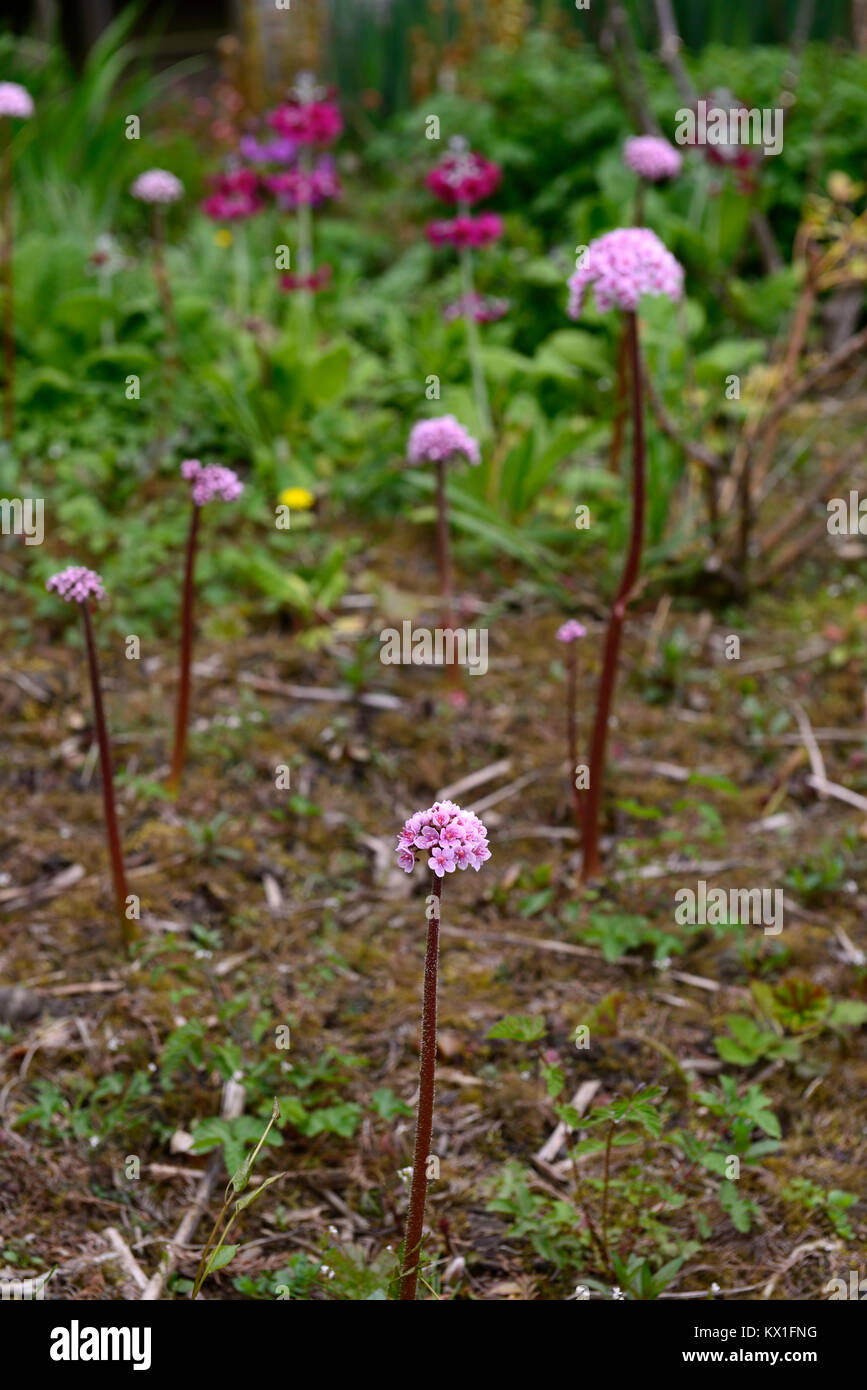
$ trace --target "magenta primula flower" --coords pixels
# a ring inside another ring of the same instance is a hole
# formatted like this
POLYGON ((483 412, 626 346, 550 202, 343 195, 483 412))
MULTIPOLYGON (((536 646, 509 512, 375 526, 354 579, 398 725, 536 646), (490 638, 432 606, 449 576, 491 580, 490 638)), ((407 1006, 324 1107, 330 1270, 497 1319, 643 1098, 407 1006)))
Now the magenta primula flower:
POLYGON ((310 144, 326 145, 336 140, 343 131, 343 121, 338 107, 332 102, 315 100, 308 102, 288 102, 280 106, 268 116, 268 124, 282 137, 301 145, 310 144))
POLYGON ((565 643, 570 643, 578 639, 583 638, 586 634, 586 629, 581 623, 574 619, 570 619, 559 627, 556 634, 556 640, 565 643))
POLYGON ((644 179, 650 182, 657 182, 677 177, 682 166, 682 157, 678 150, 664 138, 650 135, 630 137, 625 143, 623 149, 623 159, 627 167, 644 179))
POLYGON ((213 191, 201 204, 203 212, 212 219, 218 221, 233 221, 242 220, 256 215, 264 205, 259 193, 259 177, 253 170, 236 169, 210 176, 210 181, 213 191))
POLYGON ((427 225, 426 232, 429 240, 436 246, 448 245, 477 248, 494 243, 503 233, 503 220, 497 213, 486 212, 475 217, 463 214, 451 220, 437 220, 427 225))
POLYGON ((307 171, 296 168, 265 176, 263 180, 265 186, 275 197, 279 205, 286 210, 293 210, 300 206, 317 206, 327 200, 342 197, 342 188, 333 160, 330 156, 323 156, 311 170, 307 171))
POLYGON ((279 285, 284 292, 290 292, 298 290, 317 292, 329 284, 332 277, 332 266, 328 263, 323 263, 318 269, 308 274, 290 272, 280 276, 279 285))
POLYGON ((0 83, 0 117, 27 119, 33 116, 34 110, 34 104, 29 92, 21 84, 5 81, 0 83))
POLYGON ((502 175, 501 167, 468 149, 456 149, 453 153, 447 154, 427 176, 426 182, 431 191, 444 202, 454 204, 458 203, 471 204, 488 198, 499 185, 502 175))
POLYGON ((438 878, 459 869, 473 868, 476 872, 491 855, 487 842, 487 831, 483 823, 473 812, 463 810, 452 801, 446 800, 433 804, 427 811, 415 813, 405 824, 398 837, 397 851, 399 865, 409 874, 416 865, 415 849, 430 853, 426 864, 438 878))
POLYGON ((98 601, 105 598, 105 591, 99 574, 85 567, 79 566, 71 566, 52 575, 47 581, 46 589, 55 591, 65 601, 82 603, 91 598, 98 601))
POLYGON ((450 414, 417 422, 411 430, 407 451, 407 459, 412 465, 427 462, 443 462, 457 454, 463 454, 470 464, 477 465, 481 462, 478 442, 472 437, 454 416, 450 414))
POLYGON ((184 192, 183 184, 176 176, 168 171, 156 168, 142 173, 134 182, 130 189, 131 195, 146 203, 165 205, 170 204, 180 199, 184 192))
POLYGON ((568 312, 570 318, 577 319, 581 313, 586 289, 592 285, 597 308, 601 313, 614 307, 634 312, 643 294, 666 295, 673 301, 681 299, 684 273, 682 266, 649 228, 621 228, 610 232, 591 242, 584 255, 582 262, 568 281, 570 293, 568 312))
POLYGON ((198 460, 190 459, 183 462, 180 467, 181 475, 192 484, 191 491, 192 498, 196 506, 201 506, 212 500, 234 501, 240 497, 243 491, 243 484, 236 473, 231 469, 215 464, 204 465, 198 460))
POLYGON ((268 141, 259 141, 252 133, 241 137, 239 144, 239 151, 243 158, 254 164, 289 164, 295 159, 298 149, 298 143, 280 136, 268 141))

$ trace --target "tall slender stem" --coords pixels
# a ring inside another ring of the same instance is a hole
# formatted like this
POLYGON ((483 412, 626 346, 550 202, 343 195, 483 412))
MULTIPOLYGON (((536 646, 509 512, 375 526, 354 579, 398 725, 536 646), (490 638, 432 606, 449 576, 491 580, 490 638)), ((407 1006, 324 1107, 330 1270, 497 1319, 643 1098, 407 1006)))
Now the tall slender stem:
POLYGON ((0 122, 6 127, 2 134, 6 135, 2 156, 2 173, 0 177, 0 198, 2 202, 2 262, 0 268, 2 275, 2 363, 3 385, 3 432, 6 439, 11 442, 14 436, 14 385, 15 349, 13 294, 13 240, 14 236, 12 184, 13 180, 11 122, 0 122))
MULTIPOLYGON (((481 341, 474 312, 475 294, 472 255, 468 248, 462 247, 459 251, 463 307, 463 311, 474 394, 481 432, 487 437, 493 432, 486 380, 481 355, 481 341)), ((460 203, 459 210, 463 214, 469 211, 468 204, 460 203)))
POLYGON ((582 879, 586 881, 600 875, 599 827, 608 727, 616 679, 619 650, 629 597, 639 575, 645 517, 645 448, 637 319, 634 310, 627 313, 627 332, 632 385, 633 428, 632 529, 625 568, 612 606, 606 638, 591 745, 588 792, 585 809, 582 879))
MULTIPOLYGON (((302 277, 312 276, 314 263, 312 206, 303 196, 299 202, 297 212, 298 256, 299 272, 302 277)), ((313 291, 303 286, 298 293, 298 299, 303 335, 306 339, 310 329, 313 304, 313 291)), ((311 171, 310 147, 303 146, 299 158, 300 168, 303 176, 308 176, 311 171)), ((305 177, 302 177, 302 196, 304 192, 305 177)))
MULTIPOLYGON (((446 484, 447 460, 437 460, 437 516, 436 529, 437 553, 442 604, 442 621, 446 631, 454 630, 455 623, 450 546, 446 484)), ((460 673, 455 663, 451 660, 447 665, 447 673, 450 687, 455 688, 460 687, 460 673)), ((450 654, 454 654, 453 647, 450 654)))
POLYGON ((194 575, 200 508, 194 502, 186 552, 186 560, 182 607, 182 631, 179 679, 174 748, 168 789, 174 797, 178 794, 184 767, 189 713, 193 632, 194 575))
POLYGON ((116 906, 125 944, 129 946, 137 938, 134 924, 126 915, 127 885, 115 804, 111 752, 103 705, 99 667, 91 617, 87 600, 80 604, 83 618, 96 731, 100 756, 102 787, 106 829, 111 863, 116 906))
POLYGON ((575 783, 577 760, 577 643, 573 641, 567 644, 567 739, 569 759, 569 776, 572 795, 576 829, 579 835, 583 834, 583 807, 581 794, 575 783))
POLYGON ((606 1266, 609 1271, 611 1267, 608 1246, 608 1212, 610 1181, 610 1164, 614 1127, 614 1122, 609 1124, 606 1140, 604 1166, 604 1179, 602 1217, 602 1245, 606 1266))
POLYGON ((619 473, 619 465, 627 407, 628 374, 627 370, 628 360, 628 340, 626 328, 622 326, 618 350, 615 407, 609 458, 610 472, 619 473))
POLYGON ((415 1301, 422 1237, 427 1181, 427 1167, 432 1131, 437 1040, 437 982, 440 915, 442 880, 432 873, 432 900, 430 907, 424 975, 417 1122, 409 1211, 403 1250, 400 1301, 415 1301))
POLYGON ((153 251, 154 273, 165 322, 167 336, 172 344, 173 357, 169 360, 174 362, 176 353, 177 331, 172 297, 164 260, 165 232, 165 208, 159 204, 153 204, 153 251))

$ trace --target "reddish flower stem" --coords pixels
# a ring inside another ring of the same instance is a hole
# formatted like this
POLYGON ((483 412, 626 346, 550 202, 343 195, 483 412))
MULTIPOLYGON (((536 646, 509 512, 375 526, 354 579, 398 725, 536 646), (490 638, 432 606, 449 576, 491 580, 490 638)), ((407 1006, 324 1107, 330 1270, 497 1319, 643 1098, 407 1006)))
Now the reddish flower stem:
POLYGON ((420 1056, 419 1089, 416 1134, 409 1211, 403 1249, 400 1301, 415 1301, 422 1237, 427 1181, 427 1167, 432 1131, 437 1041, 437 982, 440 915, 442 880, 432 873, 433 901, 430 906, 424 976, 420 1056))
POLYGON ((625 568, 612 606, 606 638, 590 752, 589 785, 586 801, 584 831, 584 852, 581 878, 586 881, 600 875, 602 867, 599 847, 600 817, 608 726, 616 679, 618 658, 627 605, 640 571, 645 509, 645 450, 637 319, 634 310, 627 313, 627 332, 632 385, 633 429, 632 529, 625 568))
MULTIPOLYGON (((447 460, 437 460, 437 511, 436 534, 437 554, 442 604, 442 620, 446 631, 455 629, 455 621, 453 607, 453 594, 447 495, 446 488, 447 460)), ((450 660, 447 664, 447 675, 449 686, 454 690, 459 689, 461 685, 459 668, 450 660)))
POLYGON ((125 945, 130 946, 137 936, 134 922, 126 917, 127 885, 115 804, 111 752, 103 705, 99 667, 91 617, 87 600, 80 604, 83 617, 96 730, 100 756, 104 810, 116 905, 125 945))
POLYGON ((0 215, 3 242, 0 269, 2 276, 2 363, 3 385, 3 432, 6 439, 11 442, 14 436, 14 389, 15 347, 13 293, 13 243, 14 233, 13 218, 11 121, 2 133, 6 135, 2 156, 2 172, 0 176, 0 197, 2 204, 0 215))
POLYGON ((165 230, 165 211, 159 204, 153 204, 153 248, 154 274, 165 321, 167 335, 172 345, 171 365, 176 361, 176 351, 177 329, 175 320, 173 302, 164 260, 165 230))
POLYGON ((187 544, 185 572, 182 606, 182 630, 179 679, 174 748, 168 786, 172 796, 178 796, 185 760, 190 698, 193 628, 194 575, 200 508, 194 502, 187 544))
POLYGON ((576 828, 580 837, 583 833, 583 799, 580 791, 575 784, 577 761, 577 643, 573 641, 567 644, 567 740, 569 760, 569 778, 571 787, 576 828))
POLYGON ((628 342, 625 325, 621 332, 618 349, 615 406, 609 457, 609 470, 619 474, 624 425, 627 411, 627 364, 628 342))

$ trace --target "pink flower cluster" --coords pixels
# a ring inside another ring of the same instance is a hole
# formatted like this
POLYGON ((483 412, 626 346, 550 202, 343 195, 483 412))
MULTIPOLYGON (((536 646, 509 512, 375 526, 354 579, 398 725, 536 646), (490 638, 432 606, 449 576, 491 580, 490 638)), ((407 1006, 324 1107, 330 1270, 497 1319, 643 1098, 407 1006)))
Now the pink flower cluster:
POLYGON ((199 460, 189 459, 181 463, 181 473, 184 478, 192 483, 192 500, 196 506, 201 506, 214 499, 229 501, 237 500, 243 491, 243 484, 233 470, 216 464, 203 465, 199 460))
POLYGON ((151 169, 140 175, 132 185, 130 191, 133 196, 146 203, 167 205, 176 201, 183 195, 184 190, 183 183, 173 174, 163 169, 151 169))
POLYGON ((446 461, 456 454, 463 454, 469 463, 477 466, 480 462, 479 444, 451 414, 417 422, 413 427, 410 434, 407 453, 408 461, 412 464, 446 461))
POLYGON ((682 157, 678 150, 666 140, 660 137, 647 135, 631 137, 626 141, 623 150, 623 159, 627 167, 644 179, 650 182, 657 182, 677 177, 682 166, 682 157))
POLYGON ((339 198, 342 194, 341 184, 332 159, 324 155, 312 170, 308 171, 296 168, 265 176, 262 183, 275 196, 278 203, 284 210, 294 209, 301 205, 315 206, 329 199, 339 198))
POLYGON ((614 230, 591 242, 585 253, 582 263, 568 281, 570 293, 568 312, 570 318, 577 319, 581 313, 586 290, 593 285, 597 309, 602 312, 614 307, 624 310, 635 310, 643 294, 666 295, 674 302, 681 298, 683 286, 683 268, 652 231, 645 228, 627 228, 614 230))
POLYGON ((504 298, 484 297, 476 293, 462 296, 444 308, 443 317, 448 322, 471 315, 477 323, 495 322, 503 317, 509 311, 510 301, 504 298))
POLYGON ((586 629, 581 623, 574 619, 570 619, 559 627, 556 634, 556 640, 565 643, 570 643, 577 639, 583 638, 586 634, 586 629))
POLYGON ((487 842, 487 831, 482 821, 472 812, 464 811, 451 800, 433 803, 428 810, 417 812, 407 820, 399 835, 396 850, 400 867, 409 874, 416 865, 416 850, 429 851, 428 866, 438 878, 443 878, 444 874, 472 867, 476 872, 491 855, 487 842))
POLYGON ((287 273, 281 276, 279 283, 281 289, 286 292, 302 290, 317 292, 330 283, 332 276, 332 266, 328 263, 324 263, 316 270, 308 274, 298 273, 287 273))
POLYGON ((458 150, 443 158, 437 166, 428 175, 426 181, 432 192, 444 202, 452 204, 471 204, 485 199, 491 195, 499 185, 502 175, 501 167, 470 150, 458 150))
POLYGON ((21 119, 27 119, 33 116, 34 108, 33 100, 28 91, 18 83, 3 81, 0 85, 0 117, 7 117, 21 119))
POLYGON ((449 244, 458 248, 465 247, 480 247, 491 244, 503 234, 503 220, 497 213, 487 212, 474 217, 464 214, 450 220, 436 220, 427 225, 426 232, 429 240, 436 246, 449 244))
POLYGON ((220 222, 241 220, 254 216, 262 209, 263 203, 259 195, 259 179, 254 171, 246 169, 235 169, 211 177, 209 181, 214 191, 200 204, 207 217, 220 222))
POLYGON ((279 107, 268 116, 268 123, 282 138, 291 140, 300 145, 326 145, 334 142, 343 130, 342 118, 338 107, 332 102, 315 100, 308 102, 288 102, 279 107))
POLYGON ((99 574, 85 567, 79 566, 72 566, 50 576, 45 587, 50 591, 54 589, 63 600, 70 602, 84 602, 91 597, 97 600, 105 599, 105 591, 99 574))

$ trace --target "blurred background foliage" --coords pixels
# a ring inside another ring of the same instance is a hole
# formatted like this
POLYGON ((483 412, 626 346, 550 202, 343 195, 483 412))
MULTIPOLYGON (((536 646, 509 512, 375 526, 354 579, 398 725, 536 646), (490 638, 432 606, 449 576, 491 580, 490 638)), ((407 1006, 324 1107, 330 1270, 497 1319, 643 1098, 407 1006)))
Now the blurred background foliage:
MULTIPOLYGON (((198 210, 207 177, 234 155, 239 136, 284 89, 267 87, 253 6, 241 6, 238 33, 211 57, 190 55, 167 67, 158 60, 172 16, 126 5, 77 65, 61 43, 8 31, 0 36, 0 72, 31 90, 37 114, 14 131, 17 225, 15 250, 18 420, 16 447, 0 451, 0 496, 46 496, 49 542, 31 550, 0 538, 0 586, 22 596, 67 558, 96 566, 113 592, 133 595, 141 633, 173 625, 185 514, 176 468, 183 457, 219 458, 240 468, 249 484, 236 521, 208 518, 214 539, 201 570, 215 624, 228 634, 279 614, 315 630, 348 583, 373 585, 358 536, 431 519, 430 478, 401 466, 408 429, 419 414, 451 412, 478 429, 461 324, 444 321, 442 307, 460 292, 455 260, 428 245, 423 227, 438 211, 423 178, 457 133, 504 168, 502 187, 491 204, 506 218, 504 239, 477 258, 478 290, 510 299, 509 315, 482 331, 497 433, 481 468, 454 476, 452 494, 462 564, 497 566, 504 578, 527 576, 556 597, 574 563, 574 505, 590 504, 595 528, 586 542, 601 573, 613 574, 624 536, 623 478, 606 466, 616 374, 617 323, 590 308, 577 325, 565 317, 566 288, 577 245, 632 219, 636 183, 621 161, 622 142, 634 131, 587 18, 571 6, 337 0, 301 11, 294 59, 335 83, 348 128, 337 150, 345 197, 316 216, 316 256, 333 267, 333 283, 316 297, 314 332, 307 332, 298 301, 279 291, 274 248, 295 242, 294 222, 272 209, 246 224, 218 227, 198 210), (176 301, 179 364, 169 361, 154 278, 147 212, 127 192, 137 173, 156 164, 182 178, 187 196, 169 212, 167 266, 176 301), (285 533, 267 524, 281 489, 309 487, 318 503, 285 533), (93 261, 98 237, 115 238, 110 274, 93 261), (440 118, 441 140, 424 138, 429 114, 440 118), (140 139, 125 138, 130 113, 141 117, 140 139), (440 378, 441 400, 425 399, 429 377, 440 378)), ((722 398, 721 378, 767 362, 768 342, 794 307, 800 277, 791 252, 806 197, 840 170, 857 186, 867 163, 867 57, 853 45, 853 6, 820 5, 778 158, 765 158, 751 193, 692 151, 677 182, 648 190, 644 219, 686 265, 687 301, 647 303, 645 347, 653 378, 673 415, 689 415, 693 434, 719 446, 746 404, 722 398), (749 225, 753 208, 762 210, 778 242, 781 263, 770 272, 749 225)), ((678 4, 688 69, 698 92, 727 87, 752 106, 774 106, 792 58, 785 39, 796 5, 678 4)), ((678 447, 652 429, 648 566, 679 557, 701 531, 696 480, 678 447)), ((648 102, 669 139, 681 99, 658 56, 652 5, 632 5, 648 102)), ((11 605, 5 619, 24 636, 30 627, 24 609, 11 605)))

